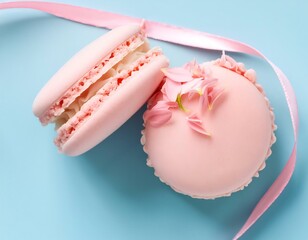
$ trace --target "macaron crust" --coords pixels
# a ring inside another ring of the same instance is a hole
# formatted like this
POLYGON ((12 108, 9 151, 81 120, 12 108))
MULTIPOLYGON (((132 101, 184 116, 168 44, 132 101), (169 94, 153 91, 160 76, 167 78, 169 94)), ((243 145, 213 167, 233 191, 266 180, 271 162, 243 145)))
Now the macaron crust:
POLYGON ((160 48, 150 49, 143 27, 138 25, 126 25, 114 29, 86 46, 68 61, 47 83, 38 94, 33 103, 33 112, 44 126, 50 123, 55 123, 57 135, 54 141, 60 152, 72 156, 79 155, 87 151, 102 141, 116 130, 132 116, 147 100, 160 84, 163 77, 161 69, 168 66, 168 60, 163 54, 160 48))

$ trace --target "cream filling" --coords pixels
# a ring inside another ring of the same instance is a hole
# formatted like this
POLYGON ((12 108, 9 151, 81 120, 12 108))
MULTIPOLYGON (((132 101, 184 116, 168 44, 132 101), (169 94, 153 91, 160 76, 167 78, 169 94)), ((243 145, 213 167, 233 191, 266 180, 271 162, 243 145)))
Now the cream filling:
POLYGON ((126 84, 126 82, 131 80, 136 73, 140 71, 162 54, 161 50, 158 48, 154 48, 135 61, 134 63, 130 64, 128 68, 124 70, 112 77, 98 90, 96 94, 85 103, 81 106, 81 110, 79 111, 63 125, 57 130, 58 135, 54 142, 58 146, 60 150, 62 146, 82 124, 88 120, 88 118, 92 116, 111 95, 116 94, 116 91, 124 85, 126 84))
POLYGON ((86 90, 78 97, 76 98, 74 102, 69 105, 62 114, 54 119, 56 129, 60 128, 64 124, 77 113, 86 102, 94 96, 98 91, 100 89, 108 82, 108 80, 115 76, 124 70, 127 70, 131 65, 134 62, 141 57, 144 56, 149 49, 149 46, 147 42, 145 42, 134 51, 130 53, 118 63, 110 69, 100 78, 86 90))
POLYGON ((41 116, 39 118, 42 124, 45 125, 50 122, 54 122, 56 117, 61 115, 66 108, 79 96, 93 84, 113 66, 123 60, 124 57, 129 53, 134 51, 145 42, 144 32, 140 31, 131 37, 121 44, 101 60, 88 72, 71 87, 62 97, 52 104, 48 110, 41 116))

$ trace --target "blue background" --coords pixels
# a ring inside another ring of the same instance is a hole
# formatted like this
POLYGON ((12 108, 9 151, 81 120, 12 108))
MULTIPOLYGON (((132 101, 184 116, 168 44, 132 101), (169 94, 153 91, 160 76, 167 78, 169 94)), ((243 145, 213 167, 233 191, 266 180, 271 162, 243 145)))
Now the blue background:
MULTIPOLYGON (((248 188, 229 197, 215 200, 198 200, 176 193, 159 181, 145 163, 146 157, 139 142, 142 125, 142 109, 108 139, 84 155, 74 158, 60 155, 52 142, 55 135, 52 126, 43 128, 32 114, 31 107, 35 95, 51 76, 79 49, 102 34, 106 30, 74 23, 32 10, 8 10, 0 12, 0 68, 1 88, 0 109, 0 240, 75 239, 141 239, 230 239, 242 225, 258 200, 277 176, 284 165, 292 147, 292 131, 285 100, 275 75, 269 66, 262 60, 241 54, 231 55, 257 71, 259 82, 263 85, 275 110, 278 142, 273 146, 273 153, 260 177, 252 182, 248 188)), ((300 120, 298 162, 295 173, 289 185, 277 201, 242 239, 308 239, 307 222, 308 209, 307 146, 307 128, 308 110, 305 101, 307 90, 307 41, 308 5, 303 1, 178 1, 97 1, 67 0, 63 2, 121 13, 205 31, 236 39, 252 45, 263 52, 275 63, 282 68, 292 82, 298 97, 300 120)), ((152 46, 160 45, 175 67, 195 58, 200 61, 212 60, 220 56, 219 52, 194 49, 151 40, 152 46)))

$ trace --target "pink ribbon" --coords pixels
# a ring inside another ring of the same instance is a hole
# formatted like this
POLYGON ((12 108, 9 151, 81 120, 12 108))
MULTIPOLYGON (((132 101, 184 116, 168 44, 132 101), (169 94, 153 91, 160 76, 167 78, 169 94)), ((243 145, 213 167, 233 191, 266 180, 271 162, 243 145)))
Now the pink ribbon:
POLYGON ((144 23, 146 28, 148 37, 164 41, 198 48, 216 50, 222 50, 234 52, 239 52, 254 55, 262 58, 269 63, 277 75, 284 92, 292 122, 294 138, 294 144, 292 152, 285 166, 280 174, 258 203, 250 215, 245 223, 233 239, 238 239, 252 226, 280 195, 288 183, 293 173, 296 162, 297 136, 298 130, 298 115, 297 104, 295 94, 290 82, 283 72, 260 52, 254 48, 246 44, 234 40, 211 34, 161 23, 122 15, 99 10, 92 9, 64 4, 45 2, 31 2, 24 1, 22 2, 12 2, 0 3, 0 9, 19 8, 27 8, 39 10, 62 18, 81 23, 111 29, 121 25, 132 23, 144 23))

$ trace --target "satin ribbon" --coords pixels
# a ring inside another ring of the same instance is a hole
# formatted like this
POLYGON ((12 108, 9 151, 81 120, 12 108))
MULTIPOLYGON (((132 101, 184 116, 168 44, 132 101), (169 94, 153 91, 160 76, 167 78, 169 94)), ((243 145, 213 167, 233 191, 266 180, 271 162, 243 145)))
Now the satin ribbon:
POLYGON ((123 25, 131 23, 144 24, 147 32, 148 37, 164 41, 197 48, 216 50, 222 50, 250 54, 262 58, 269 63, 277 75, 284 92, 292 122, 294 139, 294 144, 292 152, 287 162, 282 171, 274 182, 257 204, 252 212, 242 227, 234 237, 234 240, 238 239, 252 226, 280 195, 288 183, 293 173, 296 162, 297 139, 298 131, 298 115, 297 104, 295 94, 290 82, 283 72, 277 66, 264 56, 261 52, 250 46, 244 43, 223 37, 189 29, 152 21, 122 15, 99 10, 92 9, 64 4, 59 3, 22 1, 24 2, 12 2, 0 3, 0 9, 19 8, 26 8, 39 10, 53 15, 73 21, 89 25, 111 29, 123 25))

